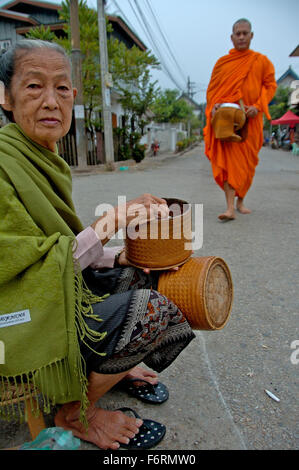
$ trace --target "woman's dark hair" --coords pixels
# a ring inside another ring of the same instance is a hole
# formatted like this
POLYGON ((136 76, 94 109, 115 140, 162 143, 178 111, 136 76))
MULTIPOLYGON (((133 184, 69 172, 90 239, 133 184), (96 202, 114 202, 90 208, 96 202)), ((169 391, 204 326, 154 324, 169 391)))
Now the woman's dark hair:
MULTIPOLYGON (((57 44, 52 42, 35 39, 25 39, 18 42, 13 46, 6 51, 1 54, 0 59, 0 82, 2 82, 6 90, 10 93, 11 84, 13 76, 15 72, 15 65, 18 53, 22 51, 25 52, 29 52, 36 49, 46 48, 59 53, 64 56, 71 66, 70 59, 66 52, 62 47, 57 44)), ((7 111, 2 107, 4 113, 9 120, 13 122, 13 116, 11 111, 7 111)))

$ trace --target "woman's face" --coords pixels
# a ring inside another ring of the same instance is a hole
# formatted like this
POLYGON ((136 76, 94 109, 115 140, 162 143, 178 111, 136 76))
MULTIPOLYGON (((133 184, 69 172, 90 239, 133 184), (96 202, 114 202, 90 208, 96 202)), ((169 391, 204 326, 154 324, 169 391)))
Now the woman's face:
POLYGON ((71 123, 72 111, 76 90, 72 88, 70 64, 60 53, 45 48, 21 53, 17 56, 15 64, 15 72, 12 79, 10 93, 6 94, 6 102, 2 105, 7 111, 12 111, 15 121, 32 140, 54 152, 57 140, 68 133, 71 123))

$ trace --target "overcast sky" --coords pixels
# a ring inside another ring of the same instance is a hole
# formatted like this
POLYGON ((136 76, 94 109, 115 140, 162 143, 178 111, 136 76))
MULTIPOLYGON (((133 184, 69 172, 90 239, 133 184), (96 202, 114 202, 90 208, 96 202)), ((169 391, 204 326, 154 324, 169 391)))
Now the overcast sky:
MULTIPOLYGON (((249 0, 245 4, 244 0, 143 0, 107 0, 108 13, 114 13, 124 17, 125 21, 134 29, 146 46, 154 51, 147 32, 141 19, 141 14, 143 14, 151 31, 151 36, 155 43, 167 71, 154 75, 162 88, 179 88, 185 91, 188 76, 194 85, 194 99, 198 102, 205 102, 205 90, 208 84, 213 66, 218 58, 228 52, 233 47, 230 38, 232 24, 241 17, 247 18, 252 22, 254 34, 251 48, 268 56, 275 66, 277 79, 291 66, 299 76, 299 57, 288 57, 299 43, 299 0, 249 0)), ((97 0, 87 0, 88 6, 97 7, 97 0)), ((0 0, 0 6, 8 1, 0 0)), ((57 0, 53 3, 61 3, 57 0)))

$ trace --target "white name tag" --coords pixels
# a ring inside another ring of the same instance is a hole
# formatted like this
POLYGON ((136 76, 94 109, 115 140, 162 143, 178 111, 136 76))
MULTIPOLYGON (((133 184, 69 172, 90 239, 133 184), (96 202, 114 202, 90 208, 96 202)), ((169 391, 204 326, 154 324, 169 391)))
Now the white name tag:
POLYGON ((0 328, 5 327, 12 326, 24 323, 29 322, 31 321, 30 312, 28 309, 20 311, 6 314, 4 314, 0 315, 0 328))

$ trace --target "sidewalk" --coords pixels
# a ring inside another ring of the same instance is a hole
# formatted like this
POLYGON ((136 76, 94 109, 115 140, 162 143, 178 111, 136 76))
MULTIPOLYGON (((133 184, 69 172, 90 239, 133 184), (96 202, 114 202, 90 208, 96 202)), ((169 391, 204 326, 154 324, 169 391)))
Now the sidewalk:
POLYGON ((161 162, 168 158, 177 157, 181 156, 189 152, 202 144, 194 144, 187 149, 186 149, 181 152, 167 152, 169 151, 161 152, 159 151, 156 156, 151 156, 149 152, 142 161, 138 163, 132 159, 121 161, 117 161, 110 164, 89 165, 86 170, 79 170, 75 168, 72 168, 72 173, 74 176, 98 174, 104 173, 110 171, 121 171, 136 170, 141 169, 148 168, 154 165, 158 162, 161 162))

